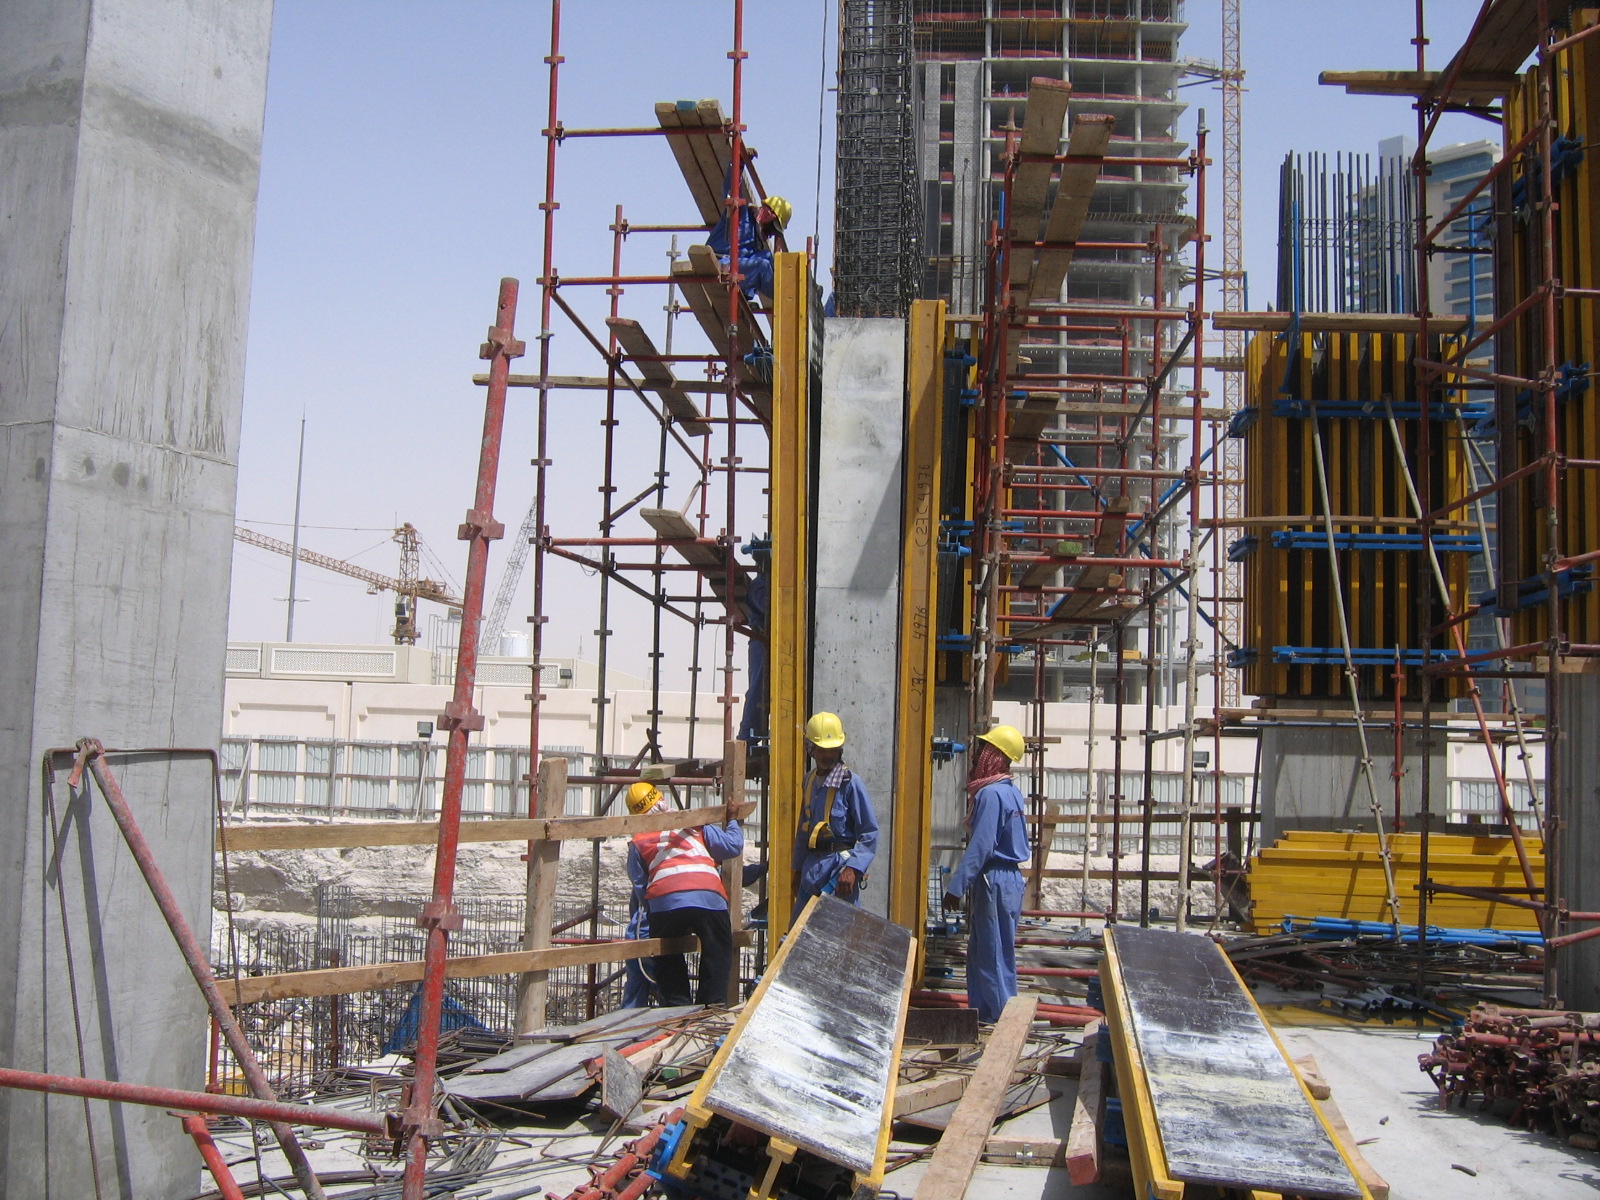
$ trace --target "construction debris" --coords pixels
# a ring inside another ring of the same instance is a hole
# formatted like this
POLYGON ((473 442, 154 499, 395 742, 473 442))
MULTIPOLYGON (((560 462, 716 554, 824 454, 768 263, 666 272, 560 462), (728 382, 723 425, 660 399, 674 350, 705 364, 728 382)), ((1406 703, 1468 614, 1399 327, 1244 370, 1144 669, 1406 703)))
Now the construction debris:
POLYGON ((1486 1004, 1473 1008, 1460 1032, 1439 1036, 1431 1053, 1419 1056, 1419 1064, 1439 1088, 1441 1107, 1464 1106, 1478 1098, 1480 1111, 1496 1111, 1512 1124, 1557 1135, 1580 1149, 1600 1149, 1600 1013, 1564 1012, 1541 1009, 1503 1008, 1486 1004))

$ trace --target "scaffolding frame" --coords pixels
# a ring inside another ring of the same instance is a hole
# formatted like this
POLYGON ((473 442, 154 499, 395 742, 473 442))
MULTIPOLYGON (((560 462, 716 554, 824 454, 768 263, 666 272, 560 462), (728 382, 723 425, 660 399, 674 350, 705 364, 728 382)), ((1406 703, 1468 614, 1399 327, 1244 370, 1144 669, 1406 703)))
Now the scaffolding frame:
MULTIPOLYGON (((973 488, 975 578, 970 717, 975 730, 991 722, 1004 657, 1025 642, 1034 652, 1029 713, 1030 821, 1039 832, 1029 894, 1038 899, 1045 876, 1062 873, 1082 880, 1108 874, 1112 895, 1107 919, 1117 919, 1123 882, 1139 882, 1141 925, 1150 922, 1150 883, 1156 879, 1179 879, 1178 928, 1186 925, 1196 804, 1195 747, 1199 735, 1199 577, 1205 533, 1200 517, 1202 497, 1229 482, 1205 463, 1222 437, 1223 413, 1203 407, 1207 133, 1202 117, 1193 151, 1175 157, 1072 153, 1080 129, 1094 118, 1078 117, 1066 153, 1037 153, 1028 143, 1035 127, 1031 112, 1027 127, 1008 126, 998 211, 1012 214, 1019 191, 1038 189, 1038 180, 1019 185, 1021 173, 1044 164, 1060 176, 1055 204, 1064 205, 1066 169, 1093 167, 1095 179, 1155 168, 1189 176, 1195 181, 1193 303, 1169 308, 1164 272, 1173 269, 1186 234, 1157 223, 1147 242, 1047 241, 991 220, 986 246, 987 293, 979 334, 977 444, 973 488), (1095 657, 1108 628, 1116 649, 1110 871, 1090 870, 1087 841, 1097 819, 1095 796, 1086 797, 1084 866, 1057 872, 1047 868, 1050 836, 1059 820, 1043 794, 1045 653, 1049 647, 1087 647, 1095 657), (1162 602, 1175 591, 1186 599, 1187 632, 1182 645, 1184 709, 1183 738, 1179 870, 1175 873, 1153 870, 1155 701, 1162 602), (1062 248, 1146 255, 1152 271, 1151 307, 1063 301, 1031 294, 1031 255, 1062 248), (1144 748, 1138 821, 1142 832, 1139 868, 1121 868, 1122 804, 1126 796, 1123 732, 1127 677, 1123 648, 1138 617, 1144 617, 1144 748), (1120 364, 1115 371, 1022 372, 1017 355, 1042 334, 1053 347, 1075 335, 1112 340, 1120 364), (1149 328, 1148 372, 1134 372, 1135 339, 1149 328), (1193 373, 1188 387, 1173 389, 1168 379, 1185 367, 1193 373), (1181 555, 1161 549, 1181 533, 1188 542, 1181 555), (1092 451, 1092 462, 1073 461, 1064 448, 1092 451), (1073 583, 1056 584, 1056 574, 1079 568, 1073 583), (1018 439, 1032 447, 1020 458, 1012 449, 1018 439), (1091 508, 1072 508, 1076 498, 1088 498, 1091 508), (1177 458, 1187 437, 1188 461, 1177 458)), ((1214 898, 1221 895, 1222 789, 1213 783, 1215 842, 1214 898)), ((1213 690, 1220 704, 1222 680, 1214 673, 1213 690)))
MULTIPOLYGON (((1487 188, 1505 186, 1522 166, 1529 205, 1538 209, 1536 272, 1528 291, 1441 361, 1416 360, 1419 392, 1459 390, 1451 375, 1505 389, 1530 390, 1542 415, 1543 447, 1534 461, 1512 468, 1496 457, 1493 481, 1448 505, 1423 512, 1419 522, 1426 543, 1433 526, 1466 505, 1496 495, 1524 478, 1543 492, 1547 542, 1544 569, 1547 638, 1428 665, 1428 673, 1529 678, 1542 673, 1545 685, 1545 789, 1542 825, 1545 885, 1537 889, 1524 859, 1525 887, 1499 900, 1535 911, 1544 942, 1544 1004, 1558 1008, 1562 999, 1557 949, 1600 934, 1600 926, 1572 932, 1571 923, 1600 921, 1600 914, 1568 911, 1561 894, 1560 857, 1563 815, 1569 800, 1560 771, 1561 710, 1558 684, 1567 658, 1600 658, 1600 645, 1571 644, 1562 635, 1560 572, 1600 558, 1600 549, 1566 550, 1561 541, 1566 528, 1560 483, 1566 470, 1600 470, 1600 462, 1573 458, 1562 454, 1556 417, 1562 373, 1556 337, 1558 314, 1564 305, 1600 300, 1600 290, 1565 287, 1555 264, 1554 143, 1559 134, 1553 112, 1557 52, 1600 31, 1600 24, 1563 36, 1550 0, 1535 0, 1538 116, 1526 134, 1506 145, 1502 158, 1445 216, 1430 225, 1426 210, 1427 152, 1445 111, 1485 112, 1469 100, 1463 80, 1474 51, 1485 43, 1496 0, 1485 0, 1469 32, 1436 85, 1416 98, 1418 144, 1412 165, 1418 197, 1416 250, 1419 344, 1428 331, 1430 301, 1427 265, 1454 220, 1487 188), (1535 374, 1522 376, 1470 366, 1467 357, 1510 329, 1526 314, 1537 314, 1541 328, 1535 374), (1475 669, 1476 664, 1507 664, 1518 661, 1530 663, 1530 671, 1475 669)), ((1428 746, 1434 726, 1428 689, 1423 698, 1424 745, 1419 914, 1418 983, 1425 972, 1427 903, 1431 895, 1472 891, 1431 882, 1428 869, 1428 746)), ((1458 607, 1447 593, 1441 598, 1448 614, 1436 631, 1448 629, 1465 649, 1462 628, 1476 610, 1467 596, 1458 607)), ((1425 71, 1427 41, 1423 2, 1416 0, 1416 70, 1425 71)), ((1423 421, 1418 473, 1421 495, 1428 495, 1430 421, 1423 421)), ((1494 764, 1503 817, 1515 836, 1517 827, 1504 773, 1494 764)), ((1418 604, 1433 604, 1433 576, 1425 574, 1418 604)), ((1503 434, 1507 405, 1496 404, 1496 424, 1503 434)), ((1481 724, 1484 714, 1473 687, 1473 700, 1481 724)))

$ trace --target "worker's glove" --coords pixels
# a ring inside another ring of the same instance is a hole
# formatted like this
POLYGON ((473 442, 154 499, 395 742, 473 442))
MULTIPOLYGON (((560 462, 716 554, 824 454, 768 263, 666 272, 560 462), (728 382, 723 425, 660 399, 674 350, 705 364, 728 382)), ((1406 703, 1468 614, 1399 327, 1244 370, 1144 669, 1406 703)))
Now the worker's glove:
POLYGON ((840 870, 836 885, 835 894, 837 898, 846 901, 852 900, 856 892, 858 880, 858 873, 854 868, 845 867, 840 870))
POLYGON ((963 908, 963 898, 947 891, 943 897, 943 908, 948 912, 961 912, 963 908))

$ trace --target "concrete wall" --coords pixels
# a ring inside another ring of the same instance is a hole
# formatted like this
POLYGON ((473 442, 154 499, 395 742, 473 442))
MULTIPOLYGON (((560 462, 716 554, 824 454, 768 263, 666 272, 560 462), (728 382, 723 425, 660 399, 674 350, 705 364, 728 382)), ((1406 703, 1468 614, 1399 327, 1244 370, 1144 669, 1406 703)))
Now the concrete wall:
MULTIPOLYGON (((1564 822, 1559 845, 1556 897, 1570 911, 1600 911, 1600 796, 1600 673, 1563 675, 1558 684, 1557 709, 1562 734, 1557 750, 1563 807, 1558 814, 1564 822)), ((1565 1008, 1591 1012, 1600 1011, 1600 939, 1589 939, 1559 951, 1560 999, 1565 1008)), ((1593 928, 1582 923, 1571 930, 1593 928)))
POLYGON ((902 462, 905 397, 905 321, 897 319, 829 318, 824 329, 823 380, 814 517, 816 536, 815 605, 811 692, 815 708, 839 713, 847 733, 846 763, 865 781, 883 832, 862 906, 881 916, 887 916, 892 842, 901 528, 903 501, 902 462))
MULTIPOLYGON (((189 1088, 203 1083, 205 1010, 97 794, 70 799, 63 778, 55 796, 66 839, 57 868, 47 871, 52 836, 38 768, 42 750, 93 734, 112 746, 217 744, 245 336, 271 7, 270 0, 9 0, 0 7, 0 531, 0 778, 7 800, 0 814, 0 889, 12 900, 0 910, 0 1061, 21 1068, 123 1078, 189 1088), (61 905, 65 906, 84 1042, 76 1045, 61 905)), ((211 791, 204 764, 121 761, 116 764, 136 813, 195 927, 209 930, 211 791)), ((0 1196, 28 1200, 95 1195, 81 1102, 6 1091, 0 1094, 0 1196)), ((158 1109, 95 1105, 93 1116, 103 1195, 149 1200, 193 1194, 199 1166, 175 1119, 158 1109)))
MULTIPOLYGON (((1262 734, 1260 791, 1262 820, 1260 844, 1268 845, 1286 829, 1374 829, 1369 792, 1360 770, 1360 740, 1354 728, 1267 728, 1262 734)), ((1374 785, 1387 830, 1394 829, 1393 732, 1376 724, 1367 730, 1374 785)), ((1421 811, 1421 737, 1419 731, 1407 735, 1403 761, 1402 812, 1409 817, 1421 811)), ((1440 823, 1446 818, 1448 791, 1448 757, 1442 733, 1435 733, 1432 744, 1430 808, 1440 823)))

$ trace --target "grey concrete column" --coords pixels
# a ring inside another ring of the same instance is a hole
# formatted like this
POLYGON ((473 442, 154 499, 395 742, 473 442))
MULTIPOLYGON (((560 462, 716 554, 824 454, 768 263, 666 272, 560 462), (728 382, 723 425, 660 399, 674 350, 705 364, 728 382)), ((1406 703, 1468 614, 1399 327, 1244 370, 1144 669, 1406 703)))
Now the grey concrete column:
MULTIPOLYGON (((270 0, 8 0, 0 6, 0 569, 0 893, 0 1059, 17 1068, 192 1088, 202 1086, 207 1026, 201 1000, 97 792, 70 797, 63 772, 56 787, 57 847, 39 767, 44 750, 93 734, 110 746, 218 745, 242 376, 271 9, 270 0)), ((92 1104, 92 1143, 80 1100, 0 1091, 0 1198, 78 1200, 96 1195, 91 1159, 96 1159, 102 1195, 152 1200, 193 1194, 199 1160, 172 1117, 157 1109, 92 1104)), ((212 817, 209 768, 199 761, 117 760, 114 765, 157 856, 200 936, 209 935, 212 817)))
POLYGON ((812 694, 814 707, 840 714, 848 737, 844 761, 861 777, 873 799, 881 829, 878 852, 861 905, 879 916, 887 916, 893 829, 901 529, 903 501, 902 467, 905 396, 905 321, 895 318, 828 318, 824 330, 823 377, 814 513, 816 550, 812 694))
MULTIPOLYGON (((1308 729, 1271 727, 1262 730, 1260 846, 1269 846, 1287 830, 1374 830, 1370 798, 1360 770, 1360 739, 1354 727, 1308 729)), ((1393 730, 1375 722, 1367 729, 1373 776, 1386 830, 1393 832, 1393 730)), ((1405 739, 1401 807, 1411 830, 1416 829, 1413 819, 1421 810, 1421 731, 1409 731, 1405 739)), ((1448 789, 1447 751, 1442 731, 1434 731, 1429 805, 1437 829, 1446 820, 1448 789)))
MULTIPOLYGON (((1600 674, 1563 674, 1558 681, 1557 709, 1562 733, 1556 748, 1562 828, 1557 849, 1556 899, 1571 911, 1600 911, 1600 674)), ((1579 942, 1558 952, 1560 997, 1563 1007, 1582 1011, 1600 1011, 1600 938, 1579 942)), ((1569 932, 1593 927, 1587 924, 1577 924, 1569 932)))

